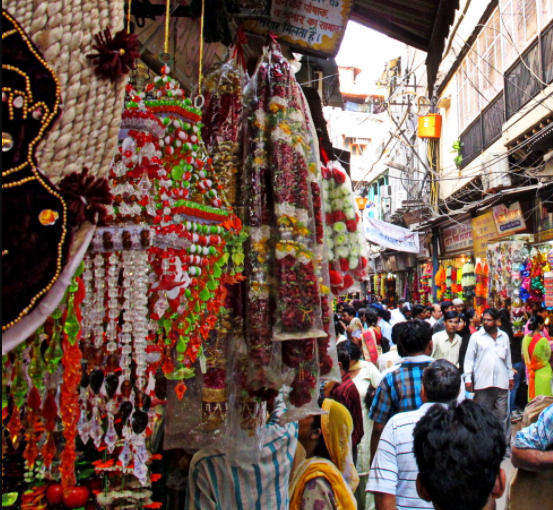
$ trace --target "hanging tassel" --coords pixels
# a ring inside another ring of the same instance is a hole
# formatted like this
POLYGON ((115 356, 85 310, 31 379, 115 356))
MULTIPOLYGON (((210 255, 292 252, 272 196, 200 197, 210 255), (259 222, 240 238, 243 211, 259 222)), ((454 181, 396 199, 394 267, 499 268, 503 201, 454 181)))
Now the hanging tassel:
POLYGON ((112 203, 112 198, 108 182, 104 178, 98 179, 88 174, 88 169, 85 167, 81 173, 75 172, 65 177, 59 184, 59 188, 68 205, 70 223, 75 226, 87 221, 93 224, 97 223, 102 224, 106 215, 106 211, 104 206, 112 203))
POLYGON ((95 36, 96 44, 92 46, 97 52, 86 57, 94 62, 96 73, 102 77, 115 81, 127 74, 132 70, 136 68, 136 61, 140 56, 140 44, 136 36, 128 33, 124 30, 119 31, 113 37, 110 29, 108 28, 95 36))

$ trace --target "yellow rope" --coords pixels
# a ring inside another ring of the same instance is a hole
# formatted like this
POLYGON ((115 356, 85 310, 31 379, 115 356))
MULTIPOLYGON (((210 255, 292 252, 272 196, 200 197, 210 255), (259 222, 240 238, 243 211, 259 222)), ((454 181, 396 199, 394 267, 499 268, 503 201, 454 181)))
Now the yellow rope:
POLYGON ((200 24, 200 44, 199 65, 199 69, 198 90, 198 94, 201 95, 201 91, 203 76, 203 65, 204 43, 204 33, 205 11, 205 0, 202 0, 202 4, 200 24))
POLYGON ((127 23, 127 31, 130 35, 131 27, 131 12, 132 0, 128 0, 128 4, 127 23))
POLYGON ((165 55, 169 53, 169 40, 170 18, 170 12, 171 0, 167 0, 166 9, 165 35, 164 51, 165 55))

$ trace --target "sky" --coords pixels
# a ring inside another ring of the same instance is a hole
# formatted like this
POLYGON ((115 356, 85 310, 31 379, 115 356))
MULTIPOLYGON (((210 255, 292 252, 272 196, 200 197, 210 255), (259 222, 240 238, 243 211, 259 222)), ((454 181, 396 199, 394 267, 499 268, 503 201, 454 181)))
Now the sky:
POLYGON ((382 74, 384 67, 384 63, 402 54, 405 45, 378 32, 363 26, 353 21, 349 21, 339 53, 336 59, 339 66, 342 67, 354 66, 363 70, 362 74, 359 75, 358 82, 374 87, 374 83, 382 74))

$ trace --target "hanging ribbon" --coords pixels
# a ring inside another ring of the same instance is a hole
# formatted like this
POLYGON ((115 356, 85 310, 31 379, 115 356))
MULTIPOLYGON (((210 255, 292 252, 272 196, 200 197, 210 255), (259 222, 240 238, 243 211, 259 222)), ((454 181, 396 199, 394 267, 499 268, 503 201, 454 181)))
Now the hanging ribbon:
POLYGON ((195 104, 196 108, 202 108, 205 103, 205 99, 202 93, 203 69, 204 43, 204 37, 205 15, 205 0, 202 0, 201 16, 200 21, 200 43, 199 66, 198 89, 198 95, 195 99, 195 104))
POLYGON ((237 60, 236 61, 240 64, 245 71, 246 68, 246 60, 244 52, 244 47, 248 42, 245 32, 244 27, 241 25, 237 33, 235 42, 235 46, 232 58, 237 60))
POLYGON ((171 0, 167 0, 166 7, 165 33, 164 49, 164 53, 167 54, 169 53, 169 38, 170 20, 171 10, 170 12, 171 0))
POLYGON ((131 29, 131 14, 132 0, 128 0, 128 4, 127 21, 127 31, 130 35, 131 29))

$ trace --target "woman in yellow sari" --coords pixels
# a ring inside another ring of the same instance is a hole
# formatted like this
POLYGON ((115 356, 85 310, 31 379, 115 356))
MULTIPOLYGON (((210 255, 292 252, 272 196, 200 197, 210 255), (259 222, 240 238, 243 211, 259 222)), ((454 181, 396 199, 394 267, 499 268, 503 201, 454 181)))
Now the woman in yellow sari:
POLYGON ((299 466, 292 477, 290 493, 291 497, 290 510, 357 510, 357 505, 354 493, 360 481, 353 462, 351 437, 353 430, 353 422, 349 411, 342 405, 331 399, 325 399, 321 407, 327 414, 320 416, 312 416, 300 421, 299 439, 306 451, 306 459, 299 466))
POLYGON ((544 325, 544 319, 539 314, 531 317, 528 324, 529 334, 523 338, 522 349, 525 363, 529 373, 529 400, 533 400, 537 396, 553 396, 551 385, 553 375, 553 371, 550 363, 552 351, 548 341, 542 333, 544 325))

